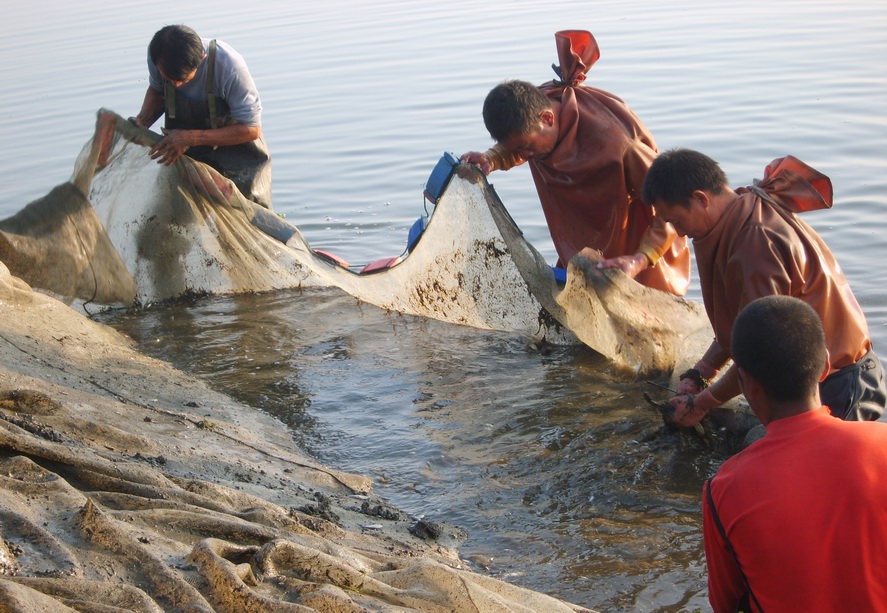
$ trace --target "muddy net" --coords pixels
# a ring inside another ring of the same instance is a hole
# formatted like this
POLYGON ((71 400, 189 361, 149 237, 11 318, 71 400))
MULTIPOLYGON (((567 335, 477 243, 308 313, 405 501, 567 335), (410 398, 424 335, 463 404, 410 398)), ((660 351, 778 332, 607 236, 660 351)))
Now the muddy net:
POLYGON ((168 167, 152 161, 147 152, 160 135, 135 126, 109 110, 98 111, 95 131, 78 157, 71 179, 0 223, 0 258, 15 275, 67 302, 77 299, 108 305, 144 304, 191 293, 230 293, 312 285, 311 274, 298 259, 299 251, 308 249, 296 227, 286 226, 290 247, 284 250, 281 237, 258 230, 253 222, 260 218, 267 229, 287 225, 270 211, 243 197, 233 184, 210 167, 184 156, 168 167))

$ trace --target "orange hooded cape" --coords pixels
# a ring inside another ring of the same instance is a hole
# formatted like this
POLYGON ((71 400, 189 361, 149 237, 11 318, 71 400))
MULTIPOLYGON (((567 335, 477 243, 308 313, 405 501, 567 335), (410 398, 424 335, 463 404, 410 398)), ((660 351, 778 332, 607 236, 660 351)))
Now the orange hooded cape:
MULTIPOLYGON (((549 98, 560 102, 558 142, 545 159, 530 159, 530 166, 550 232, 561 263, 565 264, 584 247, 596 248, 607 258, 643 252, 656 265, 637 275, 637 281, 649 287, 680 295, 685 293, 689 284, 690 256, 686 239, 677 236, 673 228, 657 217, 653 208, 641 201, 641 188, 645 174, 658 153, 654 138, 640 120, 622 100, 607 92, 582 85, 590 68, 600 56, 598 45, 589 31, 562 31, 555 34, 560 65, 554 67, 561 78, 539 86, 549 98)), ((523 162, 494 147, 492 151, 503 170, 523 162)))
POLYGON ((693 240, 703 299, 718 345, 730 351, 733 321, 744 306, 758 298, 774 294, 792 296, 807 302, 821 316, 830 362, 830 374, 856 363, 871 347, 866 319, 836 259, 823 240, 797 213, 830 208, 832 204, 832 188, 830 179, 791 155, 774 161, 766 167, 764 178, 752 186, 736 190, 737 197, 723 212, 706 235, 693 240))

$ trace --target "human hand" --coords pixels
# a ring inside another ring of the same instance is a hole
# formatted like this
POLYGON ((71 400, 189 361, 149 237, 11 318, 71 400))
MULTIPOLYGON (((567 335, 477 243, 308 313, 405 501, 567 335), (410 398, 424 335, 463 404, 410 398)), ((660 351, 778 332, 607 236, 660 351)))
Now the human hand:
POLYGON ((641 272, 649 267, 649 259, 642 253, 637 253, 633 255, 627 255, 601 260, 596 266, 601 269, 616 268, 621 270, 630 277, 634 278, 641 272))
POLYGON ((683 427, 690 427, 694 426, 704 418, 707 412, 697 405, 696 401, 698 395, 686 393, 682 393, 671 398, 668 402, 674 409, 674 413, 666 420, 675 425, 683 427))
POLYGON ((460 157, 460 162, 477 166, 485 175, 489 175, 492 170, 492 164, 489 158, 486 154, 481 152, 472 151, 464 154, 460 157))
POLYGON ((671 419, 671 423, 684 427, 691 427, 697 424, 713 409, 722 403, 711 393, 710 389, 706 389, 698 394, 679 393, 669 400, 669 404, 676 409, 671 419))
POLYGON ((185 130, 168 130, 164 127, 162 130, 164 137, 150 149, 149 154, 150 158, 160 163, 166 165, 172 164, 190 148, 189 132, 185 130))

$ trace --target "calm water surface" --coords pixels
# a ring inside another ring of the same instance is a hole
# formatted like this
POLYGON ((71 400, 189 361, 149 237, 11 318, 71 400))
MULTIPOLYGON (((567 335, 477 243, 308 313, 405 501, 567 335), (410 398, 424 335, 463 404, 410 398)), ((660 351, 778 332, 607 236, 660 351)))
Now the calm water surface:
MULTIPOLYGON (((680 145, 700 149, 720 161, 735 185, 748 184, 772 158, 792 153, 833 178, 836 207, 807 215, 836 253, 868 317, 876 347, 887 353, 887 232, 887 5, 883 1, 595 2, 303 2, 272 0, 255 5, 199 0, 177 5, 89 0, 66 4, 35 0, 5 5, 0 26, 0 56, 7 85, 0 93, 0 169, 0 215, 6 217, 68 178, 101 106, 129 116, 138 111, 147 83, 145 56, 149 37, 164 24, 181 22, 232 44, 245 56, 263 97, 264 131, 274 157, 274 208, 300 227, 313 246, 335 251, 354 264, 402 252, 408 227, 423 210, 422 187, 440 153, 482 149, 491 144, 479 117, 483 96, 502 78, 548 81, 555 60, 553 33, 560 29, 590 29, 603 51, 587 82, 622 96, 647 123, 663 149, 680 145)), ((409 512, 460 525, 470 534, 461 551, 483 571, 605 611, 707 610, 699 508, 700 484, 723 460, 690 441, 662 431, 641 398, 642 387, 614 373, 591 352, 571 347, 538 352, 523 339, 379 312, 333 292, 317 291, 205 300, 112 317, 109 322, 132 335, 143 347, 286 422, 299 442, 325 463, 374 477, 377 491, 409 512)), ((530 241, 551 260, 555 258, 528 171, 519 168, 490 178, 530 241)))

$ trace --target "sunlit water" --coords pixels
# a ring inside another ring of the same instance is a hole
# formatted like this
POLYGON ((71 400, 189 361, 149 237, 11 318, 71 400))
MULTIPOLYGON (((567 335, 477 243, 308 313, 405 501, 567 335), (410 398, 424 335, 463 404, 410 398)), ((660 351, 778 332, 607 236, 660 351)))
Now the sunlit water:
MULTIPOLYGON (((245 56, 264 100, 264 131, 274 158, 274 208, 302 230, 312 246, 334 251, 355 264, 402 252, 408 227, 423 210, 422 187, 439 154, 486 148, 490 143, 479 115, 487 90, 506 77, 541 82, 551 78, 556 29, 591 29, 603 51, 587 82, 622 96, 654 132, 661 149, 688 145, 719 160, 735 185, 748 184, 772 158, 792 153, 833 178, 836 207, 805 216, 833 248, 867 314, 877 349, 887 346, 887 155, 887 3, 873 2, 529 2, 266 2, 110 3, 93 0, 67 4, 38 0, 5 6, 0 24, 0 48, 5 86, 0 93, 0 169, 0 216, 8 216, 68 178, 101 106, 129 116, 138 111, 147 83, 145 45, 162 24, 183 22, 232 44, 245 56)), ((298 442, 328 465, 373 476, 376 491, 408 511, 460 526, 469 533, 461 551, 478 569, 589 606, 611 611, 707 609, 699 508, 700 484, 723 460, 691 440, 663 431, 641 397, 644 387, 613 372, 589 351, 570 347, 541 352, 520 338, 379 312, 332 291, 203 300, 110 318, 143 347, 286 422, 298 442)), ((552 261, 553 252, 527 169, 516 169, 490 178, 527 238, 552 261)))

